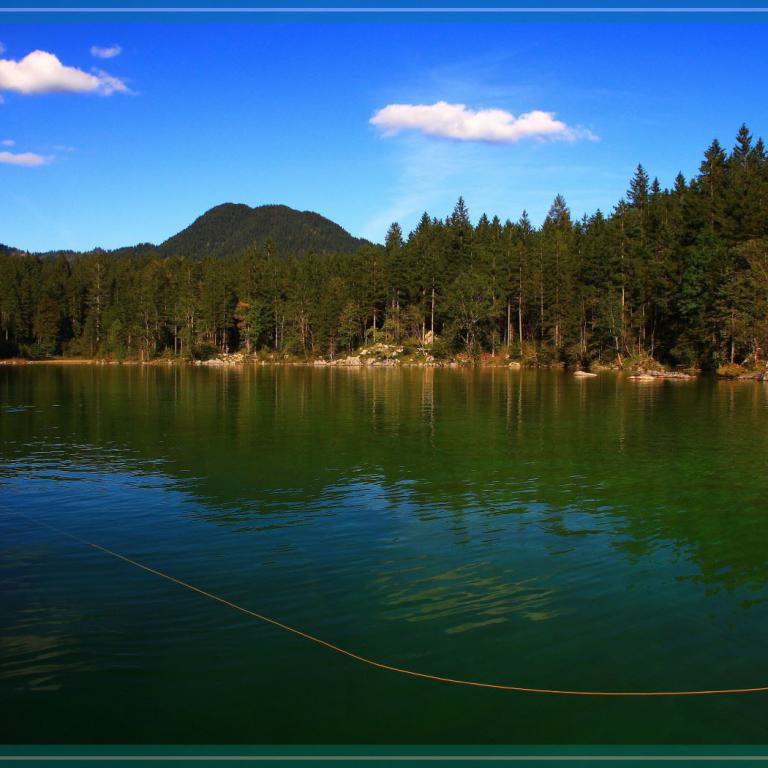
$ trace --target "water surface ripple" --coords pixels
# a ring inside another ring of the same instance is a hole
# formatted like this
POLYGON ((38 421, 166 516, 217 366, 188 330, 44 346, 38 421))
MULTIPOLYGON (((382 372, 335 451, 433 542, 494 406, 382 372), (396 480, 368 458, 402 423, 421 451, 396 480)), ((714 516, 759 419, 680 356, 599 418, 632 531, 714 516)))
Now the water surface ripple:
MULTIPOLYGON (((559 372, 505 371, 121 368, 32 366, 0 369, 0 507, 23 512, 373 659, 438 675, 534 687, 629 690, 748 687, 768 684, 768 511, 768 385, 711 381, 634 384, 610 373, 584 382, 559 372)), ((365 668, 0 510, 0 735, 5 742, 380 743, 718 743, 767 741, 768 694, 700 700, 569 700, 445 686, 365 668)))

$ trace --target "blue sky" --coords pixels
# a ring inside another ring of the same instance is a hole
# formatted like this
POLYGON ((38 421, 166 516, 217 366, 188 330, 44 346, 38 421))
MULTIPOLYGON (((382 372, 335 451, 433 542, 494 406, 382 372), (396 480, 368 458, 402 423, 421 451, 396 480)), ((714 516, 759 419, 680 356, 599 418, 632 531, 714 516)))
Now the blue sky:
POLYGON ((668 186, 678 170, 690 177, 713 136, 729 147, 742 120, 758 135, 768 136, 768 102, 763 94, 768 68, 766 25, 730 23, 297 23, 82 23, 0 25, 0 178, 0 242, 28 249, 113 247, 147 241, 161 242, 218 202, 281 203, 329 216, 354 234, 380 241, 393 219, 410 229, 423 211, 444 217, 463 194, 474 219, 483 211, 516 220, 524 208, 540 223, 556 193, 563 193, 575 216, 611 207, 625 191, 638 161, 668 186), (17 63, 36 49, 54 55, 66 70, 68 92, 36 92, 17 63), (551 113, 543 133, 516 131, 514 119, 531 112, 551 113), (92 46, 121 49, 118 55, 102 59, 91 54, 92 46), (390 105, 402 105, 375 124, 370 119, 390 105))

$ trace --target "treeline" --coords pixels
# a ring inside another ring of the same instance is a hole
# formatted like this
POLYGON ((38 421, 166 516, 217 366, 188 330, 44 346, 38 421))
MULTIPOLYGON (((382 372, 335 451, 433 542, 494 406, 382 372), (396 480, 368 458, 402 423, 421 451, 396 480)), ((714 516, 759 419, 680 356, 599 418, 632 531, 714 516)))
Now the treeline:
POLYGON ((768 343, 768 165, 762 140, 754 141, 743 125, 729 153, 715 140, 706 151, 697 175, 688 182, 679 173, 671 189, 664 189, 638 165, 626 196, 612 210, 574 221, 564 199, 558 195, 541 227, 535 229, 524 212, 517 222, 482 216, 474 227, 462 199, 444 221, 425 214, 407 238, 396 223, 391 226, 384 246, 364 245, 353 254, 283 256, 267 243, 229 259, 139 255, 116 257, 100 250, 74 258, 47 259, 0 251, 0 343, 2 355, 66 355, 150 358, 162 355, 192 357, 239 350, 331 358, 373 340, 420 347, 437 355, 494 353, 541 363, 560 361, 585 364, 651 357, 671 364, 711 367, 730 362, 764 364, 768 343))

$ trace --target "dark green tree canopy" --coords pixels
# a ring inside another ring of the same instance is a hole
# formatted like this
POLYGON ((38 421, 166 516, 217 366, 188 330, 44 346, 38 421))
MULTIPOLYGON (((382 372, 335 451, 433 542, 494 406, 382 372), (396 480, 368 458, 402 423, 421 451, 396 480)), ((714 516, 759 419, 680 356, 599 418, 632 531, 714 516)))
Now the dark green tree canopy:
POLYGON ((564 196, 557 194, 541 227, 535 227, 524 210, 517 220, 481 214, 474 226, 463 197, 444 219, 425 214, 407 235, 396 222, 389 227, 383 247, 356 238, 320 215, 277 206, 219 205, 158 247, 146 244, 111 252, 29 254, 0 245, 0 354, 110 356, 148 359, 160 355, 198 357, 238 349, 304 356, 335 356, 372 341, 409 345, 436 353, 497 354, 543 363, 561 361, 583 364, 653 358, 672 364, 710 366, 733 362, 764 366, 768 353, 768 166, 764 144, 743 125, 729 153, 714 139, 690 182, 680 172, 667 190, 639 164, 629 180, 627 194, 608 215, 600 211, 574 220, 564 196))

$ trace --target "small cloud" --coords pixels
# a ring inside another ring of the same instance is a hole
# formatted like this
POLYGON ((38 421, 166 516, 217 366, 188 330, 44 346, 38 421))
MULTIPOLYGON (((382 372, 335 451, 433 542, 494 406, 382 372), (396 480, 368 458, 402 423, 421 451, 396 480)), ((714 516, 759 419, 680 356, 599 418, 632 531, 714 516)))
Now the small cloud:
POLYGON ((1 141, 0 140, 0 145, 8 147, 10 147, 14 146, 16 142, 14 140, 10 139, 5 139, 1 141))
POLYGON ((0 59, 0 90, 12 91, 26 95, 60 92, 86 93, 90 92, 107 95, 117 92, 128 93, 128 88, 122 81, 100 70, 95 70, 93 75, 77 68, 63 65, 55 55, 41 50, 35 50, 20 60, 0 59))
POLYGON ((113 46, 107 47, 92 46, 90 49, 91 55, 97 58, 105 59, 109 59, 117 57, 122 53, 122 49, 120 45, 114 44, 113 46))
POLYGON ((0 164, 5 164, 28 167, 35 167, 47 164, 51 162, 53 158, 49 156, 44 156, 33 153, 16 153, 5 151, 0 151, 0 164))
POLYGON ((429 105, 391 104, 377 111, 369 122, 379 128, 385 137, 393 136, 405 131, 416 131, 428 136, 465 141, 500 143, 513 143, 525 138, 546 139, 556 139, 572 141, 579 139, 597 140, 596 136, 585 129, 570 126, 555 118, 554 113, 535 110, 516 117, 510 112, 500 109, 487 109, 475 110, 469 109, 463 104, 449 104, 443 100, 429 105))
POLYGON ((128 88, 123 81, 102 70, 94 68, 93 71, 99 82, 98 92, 103 95, 110 95, 115 92, 132 93, 128 88))
POLYGON ((6 50, 6 46, 0 40, 0 55, 2 55, 6 50))

